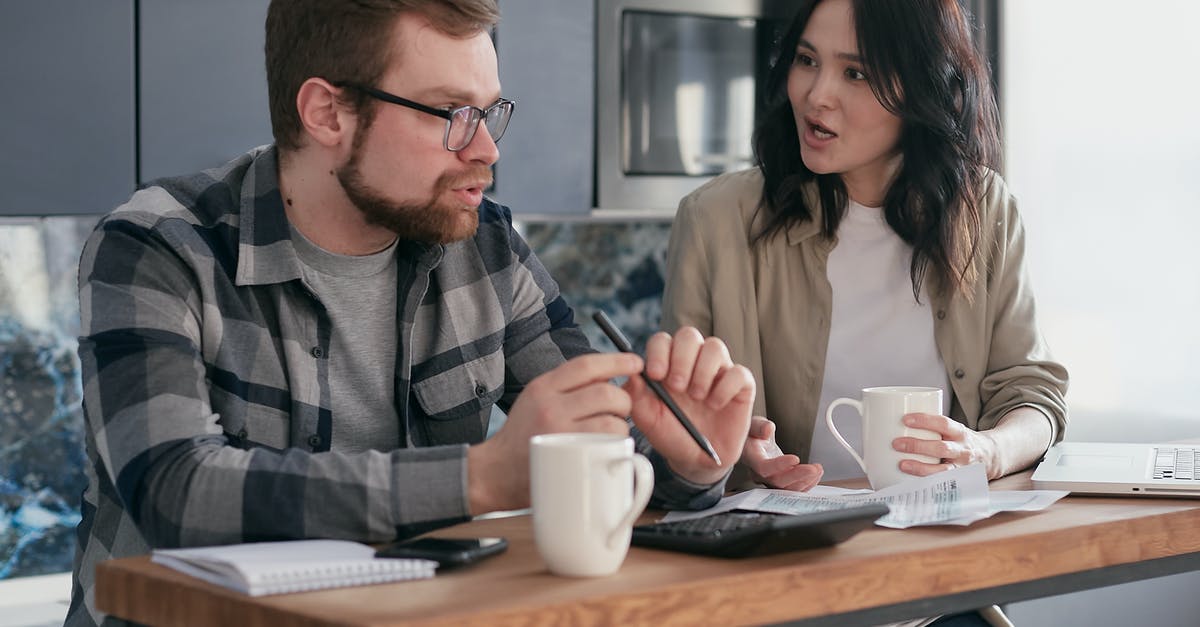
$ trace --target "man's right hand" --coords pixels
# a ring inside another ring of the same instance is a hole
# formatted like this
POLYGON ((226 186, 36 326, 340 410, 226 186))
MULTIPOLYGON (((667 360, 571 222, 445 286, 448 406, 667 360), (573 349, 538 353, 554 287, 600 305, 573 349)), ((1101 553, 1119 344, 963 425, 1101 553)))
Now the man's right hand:
POLYGON ((534 435, 561 432, 596 432, 628 435, 629 427, 625 419, 630 413, 632 401, 628 393, 611 382, 612 378, 635 376, 643 370, 643 361, 639 356, 625 353, 596 353, 576 357, 530 381, 514 403, 503 426, 492 438, 468 449, 468 494, 472 516, 498 510, 520 509, 529 506, 529 440, 534 435))
POLYGON ((749 435, 743 448, 742 461, 751 471, 754 480, 771 488, 799 491, 806 491, 817 485, 823 474, 823 468, 818 464, 801 464, 798 456, 791 454, 783 454, 775 439, 775 424, 767 418, 760 416, 752 416, 749 435))

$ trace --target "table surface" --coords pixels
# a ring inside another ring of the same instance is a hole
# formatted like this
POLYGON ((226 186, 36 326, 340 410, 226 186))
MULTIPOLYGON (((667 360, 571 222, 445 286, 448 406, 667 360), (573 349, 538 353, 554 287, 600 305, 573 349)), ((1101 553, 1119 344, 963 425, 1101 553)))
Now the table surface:
MULTIPOLYGON (((1200 499, 1067 497, 1042 512, 1002 513, 966 527, 924 527, 901 530, 871 528, 835 547, 738 560, 705 557, 633 547, 618 574, 603 578, 575 579, 550 575, 536 552, 529 516, 478 520, 431 534, 446 536, 505 536, 510 550, 470 568, 440 574, 434 579, 252 598, 203 582, 150 562, 147 556, 108 561, 98 567, 97 604, 105 612, 142 623, 157 625, 382 625, 753 624, 794 621, 815 625, 871 624, 1067 592, 1200 568, 1200 499)), ((1029 471, 991 483, 991 489, 1030 489, 1029 471)))

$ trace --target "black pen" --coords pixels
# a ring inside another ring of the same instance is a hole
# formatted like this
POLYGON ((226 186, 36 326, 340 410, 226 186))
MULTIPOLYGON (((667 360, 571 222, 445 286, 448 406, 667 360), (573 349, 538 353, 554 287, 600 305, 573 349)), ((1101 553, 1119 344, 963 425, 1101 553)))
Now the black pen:
MULTIPOLYGON (((722 462, 711 444, 704 435, 700 433, 659 382, 649 379, 644 370, 640 374, 647 385, 666 406, 686 430, 695 442, 720 466, 722 462)), ((620 352, 634 353, 632 345, 628 340, 615 326, 606 314, 598 309, 592 317, 620 352)))

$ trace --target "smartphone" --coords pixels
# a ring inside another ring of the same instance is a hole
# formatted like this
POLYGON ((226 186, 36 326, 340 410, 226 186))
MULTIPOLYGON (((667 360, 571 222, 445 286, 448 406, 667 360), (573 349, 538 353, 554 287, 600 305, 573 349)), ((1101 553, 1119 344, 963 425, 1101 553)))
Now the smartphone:
POLYGON ((377 550, 375 557, 398 558, 419 558, 437 561, 439 570, 459 567, 474 563, 484 558, 504 552, 508 545, 506 539, 501 537, 464 538, 424 537, 397 542, 377 550))

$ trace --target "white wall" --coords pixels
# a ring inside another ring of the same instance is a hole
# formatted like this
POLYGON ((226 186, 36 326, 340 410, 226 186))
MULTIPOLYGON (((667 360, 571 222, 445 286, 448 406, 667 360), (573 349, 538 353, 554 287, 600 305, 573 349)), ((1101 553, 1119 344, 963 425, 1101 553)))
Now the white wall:
POLYGON ((1190 0, 1152 0, 1141 3, 1087 0, 1005 0, 1003 8, 1002 106, 1005 120, 1006 178, 1018 197, 1028 229, 1029 254, 1044 332, 1071 374, 1070 407, 1080 432, 1126 433, 1133 439, 1143 421, 1170 420, 1183 432, 1175 437, 1200 437, 1200 324, 1196 323, 1200 309, 1200 199, 1195 182, 1200 181, 1199 50, 1194 26, 1200 22, 1200 4, 1190 0), (1107 419, 1130 420, 1125 426, 1100 428, 1086 423, 1107 419))
MULTIPOLYGON (((1200 51, 1194 26, 1200 23, 1200 4, 1190 0, 1151 0, 1139 3, 1091 0, 1003 0, 1002 108, 1005 120, 1006 178, 1020 201, 1028 233, 1029 255, 1042 326, 1055 352, 1071 371, 1069 439, 1149 441, 1200 436, 1200 191, 1196 190, 1200 175, 1200 51)), ((1080 624, 1106 626, 1138 624, 1195 625, 1200 615, 1200 572, 1180 575, 1011 605, 1008 614, 1022 627, 1080 624)))

